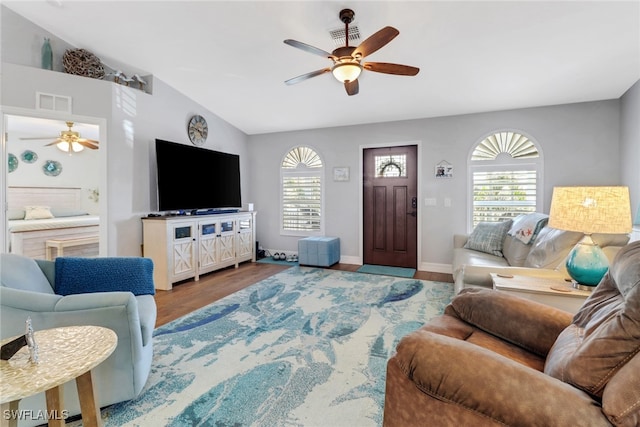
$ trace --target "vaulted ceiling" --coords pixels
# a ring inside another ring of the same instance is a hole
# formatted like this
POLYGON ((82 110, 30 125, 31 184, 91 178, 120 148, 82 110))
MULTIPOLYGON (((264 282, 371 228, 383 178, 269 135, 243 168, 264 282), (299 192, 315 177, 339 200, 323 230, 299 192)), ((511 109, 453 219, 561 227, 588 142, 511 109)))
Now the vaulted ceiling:
POLYGON ((152 74, 246 133, 253 134, 463 114, 618 98, 640 78, 640 0, 616 2, 606 1, 362 1, 354 2, 332 1, 96 1, 49 0, 24 2, 2 1, 6 6, 73 45, 90 50, 106 64, 129 64, 132 71, 152 74), (294 39, 330 52, 336 47, 328 31, 345 27, 337 16, 344 7, 355 11, 355 23, 363 40, 387 25, 397 28, 401 34, 365 60, 406 64, 421 68, 416 77, 397 76, 365 71, 359 79, 360 94, 348 97, 341 83, 328 73, 291 86, 284 85, 284 80, 331 65, 329 60, 286 45, 283 40, 294 39))

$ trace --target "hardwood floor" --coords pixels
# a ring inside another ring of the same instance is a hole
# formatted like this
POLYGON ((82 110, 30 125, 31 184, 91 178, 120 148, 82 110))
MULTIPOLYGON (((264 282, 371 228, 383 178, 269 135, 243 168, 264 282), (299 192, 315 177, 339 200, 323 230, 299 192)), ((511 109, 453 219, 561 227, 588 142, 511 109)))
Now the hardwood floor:
MULTIPOLYGON (((173 289, 168 291, 157 290, 155 297, 158 310, 157 315, 156 327, 160 326, 251 285, 288 268, 288 266, 272 264, 247 262, 241 264, 237 269, 231 267, 201 276, 199 281, 190 280, 174 284, 173 289)), ((453 283, 452 275, 448 274, 419 271, 413 277, 417 279, 447 282, 453 283)), ((347 271, 355 271, 361 266, 357 265, 337 263, 331 269, 347 271)))

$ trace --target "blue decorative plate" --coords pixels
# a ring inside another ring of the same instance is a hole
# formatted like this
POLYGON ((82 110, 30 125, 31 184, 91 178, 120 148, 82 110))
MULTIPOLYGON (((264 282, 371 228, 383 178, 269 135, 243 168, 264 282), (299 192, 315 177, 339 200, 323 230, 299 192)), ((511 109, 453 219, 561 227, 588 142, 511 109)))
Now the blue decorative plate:
POLYGON ((33 163, 38 159, 38 155, 34 152, 30 150, 25 150, 21 155, 21 159, 26 163, 33 163))
POLYGON ((14 154, 10 153, 8 155, 8 169, 9 173, 10 173, 16 170, 19 162, 17 157, 14 154))
POLYGON ((43 166, 43 172, 48 176, 57 176, 62 172, 62 168, 61 164, 57 161, 49 160, 47 160, 43 166))

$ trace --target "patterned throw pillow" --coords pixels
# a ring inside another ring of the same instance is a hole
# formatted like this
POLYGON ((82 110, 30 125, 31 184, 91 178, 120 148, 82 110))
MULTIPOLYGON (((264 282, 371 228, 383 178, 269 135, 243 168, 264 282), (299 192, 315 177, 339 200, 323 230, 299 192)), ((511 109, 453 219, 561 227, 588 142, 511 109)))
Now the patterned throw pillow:
POLYGON ((512 219, 498 222, 479 222, 470 235, 464 247, 465 248, 479 251, 502 257, 503 256, 502 249, 504 239, 512 224, 512 219))

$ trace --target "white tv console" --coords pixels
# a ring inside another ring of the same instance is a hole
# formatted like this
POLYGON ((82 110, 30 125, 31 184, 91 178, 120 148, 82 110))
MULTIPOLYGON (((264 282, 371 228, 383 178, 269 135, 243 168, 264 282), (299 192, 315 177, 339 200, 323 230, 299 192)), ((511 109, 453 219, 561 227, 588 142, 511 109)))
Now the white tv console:
POLYGON ((233 265, 237 268, 240 262, 249 261, 255 262, 255 221, 256 211, 207 215, 142 217, 143 227, 143 256, 151 258, 154 263, 154 278, 156 290, 171 290, 173 283, 192 278, 197 281, 202 274, 233 265))

